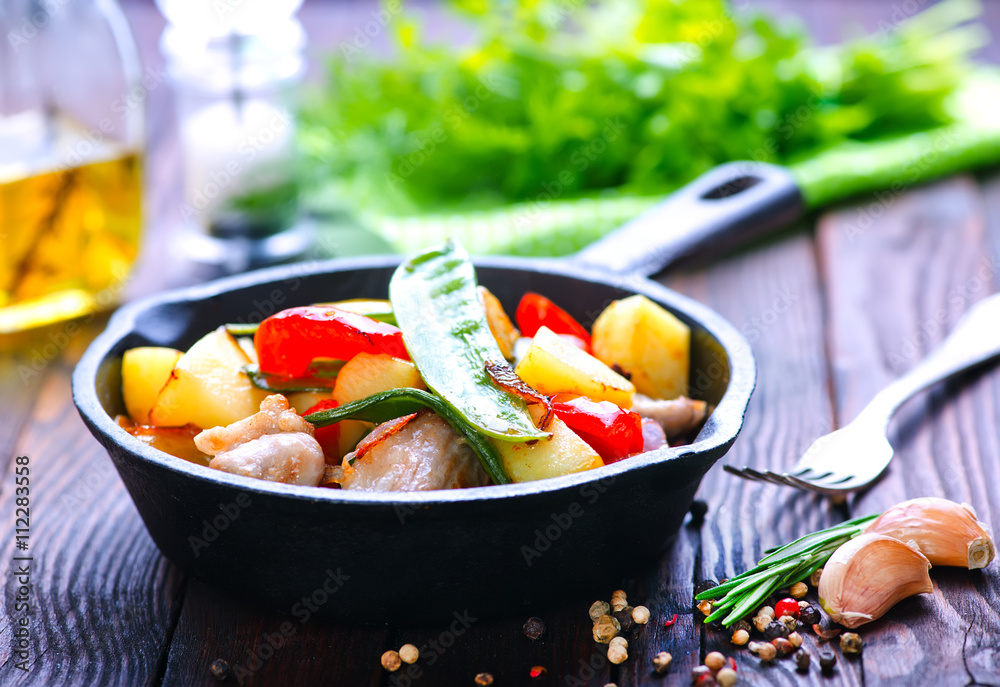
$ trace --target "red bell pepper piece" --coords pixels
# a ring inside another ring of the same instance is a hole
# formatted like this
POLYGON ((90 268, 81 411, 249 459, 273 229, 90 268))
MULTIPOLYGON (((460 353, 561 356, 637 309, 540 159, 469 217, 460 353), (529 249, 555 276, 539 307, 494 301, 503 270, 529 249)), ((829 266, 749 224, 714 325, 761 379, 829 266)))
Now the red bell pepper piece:
MULTIPOLYGON (((322 448, 327 459, 327 464, 339 464, 339 445, 340 427, 338 422, 334 424, 316 428, 314 434, 315 438, 322 448)), ((339 406, 338 401, 331 399, 326 399, 318 402, 309 408, 303 415, 304 416, 320 411, 333 409, 339 406)))
POLYGON ((254 340, 260 370, 267 373, 298 377, 306 376, 309 365, 316 358, 329 358, 348 361, 358 353, 385 354, 409 360, 400 330, 394 326, 354 313, 327 306, 307 306, 287 309, 269 317, 261 323, 255 335, 254 340))
POLYGON ((557 396, 553 403, 553 411, 561 420, 600 455, 606 464, 612 463, 642 451, 644 443, 640 416, 633 412, 627 411, 608 401, 596 402, 584 397, 572 398, 565 396, 557 396))
POLYGON ((583 341, 586 346, 584 350, 590 351, 591 337, 588 331, 568 313, 545 297, 533 292, 528 292, 523 295, 515 314, 515 318, 523 336, 528 337, 533 337, 541 326, 546 326, 556 334, 573 336, 583 341))

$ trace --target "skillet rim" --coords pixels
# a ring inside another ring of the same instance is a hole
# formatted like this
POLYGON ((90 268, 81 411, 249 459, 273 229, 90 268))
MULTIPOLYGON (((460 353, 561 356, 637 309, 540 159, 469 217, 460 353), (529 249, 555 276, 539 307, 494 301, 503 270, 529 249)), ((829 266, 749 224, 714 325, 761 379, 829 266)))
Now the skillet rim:
POLYGON ((718 449, 734 442, 742 427, 745 413, 756 382, 756 363, 749 343, 734 326, 709 307, 640 275, 620 275, 579 266, 565 260, 491 256, 472 259, 476 267, 509 269, 583 280, 643 295, 664 303, 695 321, 720 343, 729 361, 730 379, 724 395, 692 444, 661 449, 581 473, 516 484, 421 492, 356 493, 271 482, 214 470, 159 451, 122 430, 100 404, 96 386, 99 369, 114 348, 128 335, 139 332, 135 327, 138 316, 158 306, 203 300, 232 291, 287 279, 318 276, 342 271, 397 267, 404 256, 372 256, 335 259, 268 268, 156 294, 125 305, 113 314, 104 331, 89 345, 71 376, 73 401, 91 432, 104 444, 114 443, 133 457, 195 479, 262 495, 293 498, 306 501, 363 506, 420 506, 499 501, 519 496, 537 496, 577 489, 594 482, 673 461, 705 459, 715 461, 718 449))

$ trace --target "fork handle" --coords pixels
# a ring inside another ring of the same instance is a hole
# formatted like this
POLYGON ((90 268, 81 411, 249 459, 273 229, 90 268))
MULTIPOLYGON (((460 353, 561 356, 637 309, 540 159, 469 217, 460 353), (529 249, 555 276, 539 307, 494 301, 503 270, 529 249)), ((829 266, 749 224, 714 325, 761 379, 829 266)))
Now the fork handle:
POLYGON ((996 294, 977 303, 960 319, 953 330, 942 344, 908 372, 881 391, 865 410, 871 409, 884 415, 886 424, 901 405, 918 392, 942 380, 981 364, 1000 355, 1000 294, 996 294))

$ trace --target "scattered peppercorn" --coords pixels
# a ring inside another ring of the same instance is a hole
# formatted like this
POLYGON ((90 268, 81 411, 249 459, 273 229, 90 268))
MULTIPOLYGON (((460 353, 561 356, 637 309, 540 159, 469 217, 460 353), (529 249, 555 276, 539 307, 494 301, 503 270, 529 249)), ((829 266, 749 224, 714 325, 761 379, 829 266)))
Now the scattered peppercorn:
POLYGON ((776 616, 773 608, 769 606, 764 606, 759 609, 757 616, 764 616, 768 617, 773 620, 776 616))
POLYGON ((390 672, 393 672, 399 669, 401 665, 401 661, 400 654, 394 650, 387 650, 381 657, 381 664, 384 669, 390 672))
POLYGON ((795 648, 799 648, 802 644, 803 640, 802 636, 797 632, 793 632, 788 635, 788 640, 795 648))
POLYGON ((544 622, 539 617, 530 617, 524 624, 522 628, 524 634, 531 640, 537 640, 544 634, 546 627, 544 622))
POLYGON ((811 665, 811 656, 804 650, 798 650, 795 655, 795 661, 798 672, 808 673, 811 665))
POLYGON ((715 677, 716 681, 720 687, 733 687, 738 682, 738 675, 736 671, 728 667, 720 670, 715 677))
POLYGON ((819 568, 810 575, 809 579, 809 583, 813 588, 818 588, 821 576, 823 572, 823 568, 819 568))
POLYGON ((542 666, 535 666, 530 669, 529 674, 531 678, 538 678, 547 672, 546 668, 542 666))
POLYGON ((772 643, 760 643, 757 650, 757 654, 762 661, 771 661, 777 656, 777 649, 772 643))
POLYGON ((628 657, 627 649, 622 644, 611 644, 609 646, 607 655, 609 661, 613 664, 618 665, 624 662, 628 657))
POLYGON ((223 681, 229 677, 230 673, 230 665, 223 659, 219 658, 212 662, 209 667, 209 671, 216 680, 223 681))
POLYGON ((753 618, 753 623, 756 629, 760 632, 764 633, 772 621, 770 617, 763 615, 758 615, 753 618))
POLYGON ((823 639, 828 640, 835 638, 841 633, 841 629, 837 628, 827 629, 818 623, 812 625, 813 631, 820 637, 823 639))
POLYGON ((807 604, 804 608, 800 606, 799 620, 806 625, 812 625, 820 620, 820 615, 818 610, 814 606, 807 604))
POLYGON ((789 616, 798 617, 800 613, 798 602, 794 599, 789 597, 781 600, 774 606, 774 613, 777 618, 781 618, 783 616, 789 616))
POLYGON ((672 655, 667 652, 659 652, 653 657, 652 662, 654 670, 657 674, 662 674, 667 671, 672 662, 672 655))
POLYGON ((646 624, 652 615, 647 607, 641 605, 633 608, 632 613, 633 622, 640 625, 646 624))
POLYGON ((632 609, 627 607, 626 608, 612 613, 612 615, 619 623, 622 632, 630 632, 635 624, 632 615, 632 609))
POLYGON ((589 609, 589 613, 591 620, 595 621, 602 616, 610 614, 611 609, 609 604, 604 601, 595 601, 589 609))
POLYGON ((403 645, 398 652, 400 658, 404 663, 411 664, 415 663, 419 657, 419 650, 415 645, 407 643, 403 645))
POLYGON ((738 620, 732 627, 734 632, 741 629, 746 631, 747 633, 751 632, 752 627, 748 621, 744 620, 738 620))
POLYGON ((712 677, 713 673, 712 673, 711 669, 704 665, 699 665, 692 669, 691 679, 692 683, 697 683, 701 678, 705 676, 712 677))
POLYGON ((750 641, 747 647, 750 652, 755 654, 758 652, 759 648, 763 643, 758 641, 750 641))
POLYGON ((704 662, 704 665, 712 671, 717 672, 725 666, 726 661, 725 657, 721 652, 713 651, 706 655, 704 662))
POLYGON ((846 632, 840 636, 840 645, 842 652, 846 655, 857 655, 861 653, 863 645, 861 638, 857 633, 851 632, 846 632))
POLYGON ((790 632, 788 628, 779 621, 771 621, 766 627, 763 632, 765 638, 769 641, 773 640, 779 637, 786 638, 790 632))
POLYGON ((742 629, 737 629, 733 634, 731 640, 732 643, 738 646, 746 645, 749 640, 749 634, 746 630, 742 629))
POLYGON ((820 654, 819 661, 822 672, 827 675, 832 674, 836 663, 836 656, 831 650, 827 649, 822 651, 820 654))
POLYGON ((494 680, 493 676, 489 673, 483 672, 476 675, 474 680, 476 685, 485 686, 492 685, 494 680))
POLYGON ((785 656, 791 653, 795 648, 791 642, 787 638, 778 637, 771 642, 775 648, 779 656, 785 656))
POLYGON ((713 610, 713 606, 710 600, 704 600, 697 604, 697 609, 701 612, 707 617, 711 614, 713 610))
POLYGON ((593 627, 593 637, 596 642, 604 644, 609 643, 611 639, 617 635, 621 628, 618 622, 614 617, 607 615, 603 615, 596 620, 593 627))
POLYGON ((789 592, 790 597, 796 599, 800 599, 804 598, 808 591, 808 587, 805 583, 800 581, 791 586, 789 592))
POLYGON ((799 624, 798 620, 794 617, 789 615, 784 615, 779 618, 778 622, 785 626, 790 632, 795 632, 798 628, 799 624))
POLYGON ((628 645, 628 641, 624 637, 618 636, 611 639, 608 646, 621 646, 627 649, 628 645))
POLYGON ((689 511, 691 518, 688 524, 692 527, 700 527, 703 523, 708 509, 708 505, 705 501, 698 500, 693 501, 689 511))
POLYGON ((624 609, 627 605, 627 596, 624 590, 617 590, 612 594, 611 601, 611 607, 613 611, 619 611, 624 609))
POLYGON ((695 594, 696 596, 717 586, 719 586, 717 582, 710 580, 703 580, 696 585, 695 590, 695 594))

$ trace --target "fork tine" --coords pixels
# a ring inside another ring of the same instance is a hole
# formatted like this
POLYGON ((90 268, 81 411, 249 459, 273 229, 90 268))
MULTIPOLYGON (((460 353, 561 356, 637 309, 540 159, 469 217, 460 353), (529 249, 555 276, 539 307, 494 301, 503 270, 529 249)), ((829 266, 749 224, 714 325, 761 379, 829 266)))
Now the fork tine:
POLYGON ((775 483, 794 488, 801 489, 798 483, 791 481, 786 473, 776 473, 769 470, 765 471, 765 472, 775 483))
POLYGON ((749 467, 745 467, 744 470, 758 480, 781 486, 786 486, 785 483, 780 480, 776 474, 767 470, 761 471, 749 467))
POLYGON ((736 476, 740 477, 749 481, 758 481, 757 478, 753 477, 745 472, 743 471, 747 468, 737 468, 727 464, 724 464, 723 467, 724 471, 736 476))
POLYGON ((828 494, 843 494, 843 489, 832 489, 825 487, 821 484, 810 481, 806 479, 802 479, 794 475, 786 474, 785 477, 790 483, 800 489, 828 494))

